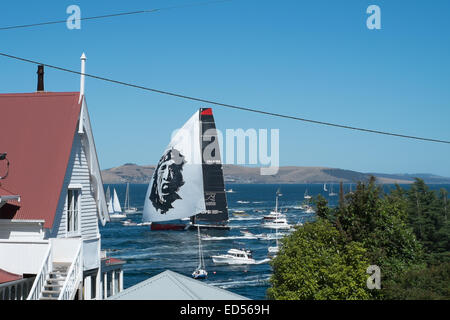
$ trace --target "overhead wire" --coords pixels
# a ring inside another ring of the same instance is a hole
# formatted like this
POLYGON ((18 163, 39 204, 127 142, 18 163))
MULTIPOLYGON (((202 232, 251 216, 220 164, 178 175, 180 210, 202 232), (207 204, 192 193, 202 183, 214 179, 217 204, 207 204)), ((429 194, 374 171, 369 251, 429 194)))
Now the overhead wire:
POLYGON ((103 81, 129 87, 161 94, 184 99, 194 101, 210 104, 222 107, 244 111, 266 115, 275 117, 288 119, 321 125, 365 132, 384 135, 417 140, 437 143, 450 144, 450 141, 446 140, 429 138, 383 131, 364 128, 316 120, 308 119, 296 116, 267 111, 259 109, 252 108, 229 104, 207 99, 195 97, 173 92, 151 88, 135 84, 94 75, 80 72, 61 67, 40 62, 0 52, 0 56, 25 62, 44 66, 61 71, 84 76, 103 81))

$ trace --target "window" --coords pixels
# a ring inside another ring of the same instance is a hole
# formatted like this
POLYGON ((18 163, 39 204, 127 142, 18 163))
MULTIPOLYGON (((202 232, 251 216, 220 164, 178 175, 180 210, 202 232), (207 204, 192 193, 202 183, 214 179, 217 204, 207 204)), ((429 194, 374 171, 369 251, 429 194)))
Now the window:
POLYGON ((70 234, 79 234, 79 210, 80 212, 79 203, 81 191, 80 189, 69 189, 67 195, 67 232, 70 234))

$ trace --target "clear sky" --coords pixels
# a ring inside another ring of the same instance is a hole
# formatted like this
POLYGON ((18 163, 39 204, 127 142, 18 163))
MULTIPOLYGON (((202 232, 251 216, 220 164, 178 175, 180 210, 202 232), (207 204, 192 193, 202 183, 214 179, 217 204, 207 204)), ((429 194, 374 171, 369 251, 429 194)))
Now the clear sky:
MULTIPOLYGON (((317 120, 450 141, 450 0, 425 1, 337 0, 235 0, 228 2, 92 21, 82 21, 81 30, 70 30, 63 24, 0 31, 0 52, 19 56, 72 69, 79 70, 81 52, 85 52, 88 58, 86 72, 149 87, 232 104, 317 120), (366 8, 373 3, 381 8, 381 30, 368 30, 366 8)), ((335 167, 366 172, 405 173, 431 173, 450 176, 450 146, 345 130, 227 109, 213 106, 218 129, 280 129, 280 165, 287 165, 335 167)), ((206 105, 111 84, 87 78, 86 93, 101 168, 105 169, 129 162, 140 164, 156 164, 169 141, 172 131, 182 125, 198 108, 206 105)), ((66 8, 73 4, 80 5, 82 17, 195 3, 195 0, 137 1, 64 1, 29 1, 18 0, 0 2, 0 27, 66 19, 66 8)), ((0 93, 33 92, 36 88, 36 66, 0 57, 0 93)), ((45 89, 49 91, 79 91, 79 76, 46 68, 45 89)))

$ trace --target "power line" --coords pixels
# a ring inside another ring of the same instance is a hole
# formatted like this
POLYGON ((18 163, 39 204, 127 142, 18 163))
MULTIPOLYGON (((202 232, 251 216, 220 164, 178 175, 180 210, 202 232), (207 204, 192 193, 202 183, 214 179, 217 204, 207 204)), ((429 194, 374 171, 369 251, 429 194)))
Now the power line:
MULTIPOLYGON (((143 10, 126 12, 89 17, 77 19, 73 19, 76 21, 92 20, 108 18, 117 17, 121 16, 143 14, 150 13, 154 13, 159 11, 175 9, 190 7, 200 6, 212 4, 233 1, 231 0, 219 0, 215 1, 211 1, 195 3, 166 7, 158 8, 147 10, 143 10)), ((60 20, 30 24, 11 26, 4 27, 0 27, 0 31, 15 29, 23 28, 27 28, 39 26, 66 23, 68 19, 63 19, 65 20, 60 20)))
POLYGON ((180 98, 214 105, 234 109, 267 115, 282 118, 317 124, 322 125, 347 129, 371 133, 398 137, 403 138, 425 141, 439 143, 450 144, 450 141, 444 140, 434 139, 388 132, 369 129, 350 126, 327 122, 308 119, 261 110, 233 105, 223 103, 206 99, 188 96, 172 92, 155 89, 121 81, 106 78, 76 71, 27 59, 3 53, 0 52, 0 56, 38 65, 43 65, 50 68, 58 70, 88 77, 116 84, 148 91, 171 96, 180 98))

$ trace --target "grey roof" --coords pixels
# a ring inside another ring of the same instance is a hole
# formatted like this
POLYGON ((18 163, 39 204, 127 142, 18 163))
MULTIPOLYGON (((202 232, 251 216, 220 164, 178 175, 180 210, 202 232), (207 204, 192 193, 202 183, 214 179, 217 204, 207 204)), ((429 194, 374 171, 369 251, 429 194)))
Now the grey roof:
POLYGON ((167 270, 153 277, 139 283, 113 296, 108 298, 108 300, 249 300, 248 298, 230 292, 220 288, 215 287, 177 273, 167 270))

